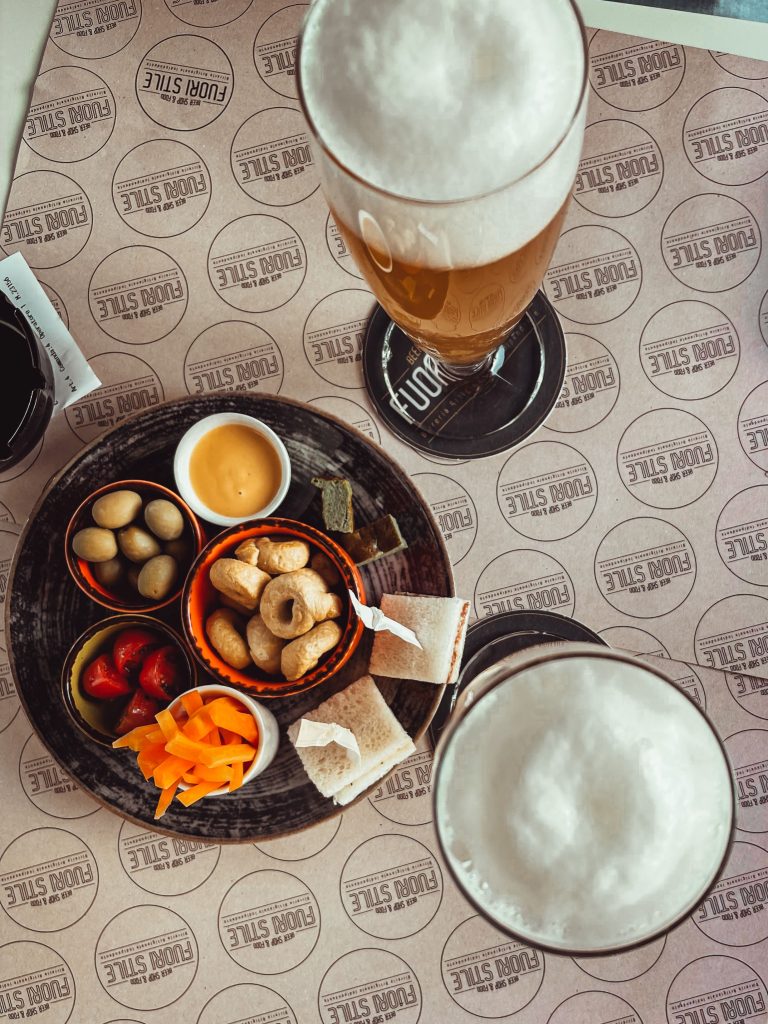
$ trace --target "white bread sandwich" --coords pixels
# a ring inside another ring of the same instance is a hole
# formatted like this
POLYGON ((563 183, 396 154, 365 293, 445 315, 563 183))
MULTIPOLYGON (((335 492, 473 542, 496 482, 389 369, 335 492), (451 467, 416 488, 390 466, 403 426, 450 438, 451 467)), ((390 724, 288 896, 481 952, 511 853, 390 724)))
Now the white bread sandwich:
POLYGON ((441 685, 455 682, 458 677, 467 629, 470 605, 465 599, 405 594, 383 594, 380 605, 382 613, 414 631, 421 645, 421 649, 384 630, 376 633, 368 669, 372 674, 401 679, 412 679, 441 685))
POLYGON ((352 752, 334 741, 325 746, 296 746, 301 718, 288 728, 288 734, 310 779, 324 797, 332 797, 337 804, 346 805, 360 793, 379 780, 404 758, 415 752, 415 746, 386 703, 370 675, 365 675, 326 700, 303 718, 315 722, 341 725, 353 733, 359 748, 359 758, 352 752))

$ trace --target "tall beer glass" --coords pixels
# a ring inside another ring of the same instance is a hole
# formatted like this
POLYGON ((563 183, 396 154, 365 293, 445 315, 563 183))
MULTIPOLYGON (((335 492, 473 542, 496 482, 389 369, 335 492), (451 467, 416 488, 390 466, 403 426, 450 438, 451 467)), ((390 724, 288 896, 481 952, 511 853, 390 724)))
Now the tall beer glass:
POLYGON ((385 417, 401 415, 405 425, 400 433, 418 447, 433 447, 424 436, 434 430, 444 438, 433 449, 449 455, 490 454, 467 449, 467 440, 482 434, 496 438, 480 448, 499 450, 530 432, 555 403, 562 381, 564 342, 554 313, 540 294, 528 326, 521 325, 543 278, 561 229, 580 156, 586 100, 586 46, 583 24, 572 0, 316 0, 308 14, 299 44, 299 96, 313 135, 323 188, 341 236, 372 291, 399 331, 375 318, 366 343, 366 375, 378 378, 373 397, 385 417), (440 393, 438 407, 452 390, 456 410, 433 408, 420 421, 398 390, 404 372, 418 360, 440 393), (559 334, 549 348, 530 332, 559 334), (514 424, 535 399, 539 407, 536 415, 514 424))

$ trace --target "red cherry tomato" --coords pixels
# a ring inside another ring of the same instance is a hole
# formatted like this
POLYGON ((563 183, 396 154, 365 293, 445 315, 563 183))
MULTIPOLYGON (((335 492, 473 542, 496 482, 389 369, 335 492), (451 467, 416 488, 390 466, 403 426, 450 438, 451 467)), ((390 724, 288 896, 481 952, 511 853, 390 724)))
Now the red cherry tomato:
POLYGON ((134 627, 122 631, 116 636, 112 651, 114 662, 119 672, 130 677, 135 677, 139 670, 147 654, 162 644, 162 639, 157 633, 141 627, 134 627))
POLYGON ((125 675, 119 672, 109 654, 102 654, 89 664, 84 671, 81 678, 81 686, 85 693, 94 698, 102 700, 112 700, 133 692, 134 687, 125 675))
POLYGON ((165 702, 169 701, 180 691, 183 671, 182 661, 177 648, 173 645, 168 645, 149 653, 143 662, 139 676, 139 684, 144 691, 151 696, 165 702))
POLYGON ((137 726, 148 725, 154 722, 155 716, 160 709, 160 704, 149 696, 141 689, 137 689, 126 706, 116 726, 115 731, 117 735, 124 735, 137 726))

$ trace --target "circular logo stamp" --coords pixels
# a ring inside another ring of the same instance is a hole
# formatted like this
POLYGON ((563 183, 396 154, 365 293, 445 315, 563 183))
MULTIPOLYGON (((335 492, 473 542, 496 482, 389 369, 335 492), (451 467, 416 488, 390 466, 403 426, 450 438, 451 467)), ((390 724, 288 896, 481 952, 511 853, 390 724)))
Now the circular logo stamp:
POLYGON ((329 213, 326 222, 326 244, 332 257, 339 267, 352 276, 362 280, 363 276, 351 255, 332 215, 329 213))
POLYGON ((296 80, 296 57, 298 34, 308 9, 307 3, 282 7, 265 20, 258 31, 254 42, 253 57, 257 72, 264 83, 272 90, 282 96, 295 99, 298 95, 296 80))
POLYGON ((752 463, 768 475, 768 380, 753 389, 745 399, 739 411, 737 428, 740 443, 744 452, 752 463))
POLYGON ((654 313, 644 328, 639 345, 640 362, 648 379, 659 391, 671 397, 684 400, 696 400, 716 394, 730 382, 739 364, 740 344, 736 329, 727 316, 718 309, 706 303, 694 300, 683 300, 668 305, 654 313))
POLYGON ((376 301, 369 292, 357 289, 345 289, 333 293, 320 300, 313 308, 306 320, 303 333, 304 350, 308 362, 315 372, 327 382, 343 388, 359 388, 363 387, 362 362, 362 350, 368 323, 376 301))
POLYGON ((279 974, 291 970, 306 960, 315 948, 320 934, 320 911, 314 894, 298 877, 282 871, 262 870, 244 876, 232 885, 225 895, 219 910, 218 923, 220 940, 228 955, 243 968, 258 974, 279 974))
POLYGON ((7 652, 4 647, 0 646, 0 733, 10 726, 18 714, 20 704, 12 675, 11 675, 7 652))
POLYGON ((768 678, 743 675, 739 673, 726 672, 726 683, 733 698, 744 710, 758 718, 768 719, 768 678))
POLYGON ((595 555, 594 572, 598 588, 608 603, 617 610, 631 617, 654 618, 668 613, 681 605, 692 590, 696 577, 696 560, 692 546, 685 536, 673 524, 654 518, 634 518, 621 523, 609 531, 602 540, 595 555))
POLYGON ((180 34, 171 36, 159 42, 148 51, 138 65, 135 81, 135 90, 138 101, 147 116, 157 124, 177 131, 193 131, 208 125, 218 118, 230 102, 234 85, 234 72, 226 53, 212 41, 202 36, 180 34))
POLYGON ((70 1018, 75 1002, 75 983, 73 975, 68 965, 59 954, 49 947, 40 943, 22 940, 0 946, 0 1007, 5 1021, 28 1019, 32 1017, 41 1024, 65 1024, 70 1018))
POLYGON ((112 196, 116 211, 126 225, 144 235, 160 238, 178 235, 195 225, 203 216, 209 205, 212 189, 210 173, 202 158, 190 147, 176 140, 156 139, 138 145, 127 153, 117 166, 112 182, 112 196))
POLYGON ((338 815, 305 829, 301 833, 271 840, 258 844, 254 844, 259 851, 273 859, 284 861, 297 861, 306 860, 316 856, 328 848, 338 833, 343 816, 338 815))
POLYGON ((123 1006, 140 1010, 154 1010, 166 1007, 181 997, 193 982, 198 967, 198 948, 194 933, 182 917, 167 908, 155 905, 134 906, 119 913, 106 924, 97 941, 94 956, 97 976, 106 993, 123 1006))
POLYGON ((337 417, 347 424, 353 426, 375 442, 381 444, 380 432, 374 417, 369 409, 349 399, 332 395, 330 396, 323 396, 310 400, 309 404, 313 405, 337 417))
POLYGON ((247 321, 229 321, 209 326, 191 343, 184 360, 184 378, 188 392, 193 395, 215 392, 253 392, 266 391, 275 395, 279 392, 283 381, 284 365, 281 351, 272 337, 260 327, 247 321))
POLYGON ((759 313, 759 326, 761 335, 766 345, 768 345, 768 291, 766 291, 761 302, 759 313))
POLYGON ((478 521, 477 509, 470 495, 459 482, 442 474, 430 473, 413 474, 412 478, 428 501, 433 515, 437 521, 447 548, 452 565, 457 565, 467 554, 471 548, 477 535, 478 521))
POLYGON ((503 935, 478 915, 459 924, 449 936, 443 948, 441 959, 441 971, 443 983, 452 1000, 465 1011, 478 1017, 496 1019, 516 1013, 531 1003, 538 993, 543 981, 545 969, 544 955, 541 951, 503 935))
POLYGON ((642 414, 627 427, 619 442, 617 453, 617 465, 620 478, 630 494, 648 506, 664 509, 685 507, 698 500, 710 487, 718 468, 718 450, 713 434, 701 420, 689 413, 673 408, 663 408, 642 414))
POLYGON ((689 111, 683 126, 683 147, 690 163, 702 176, 717 184, 740 185, 759 180, 768 170, 768 101, 754 91, 736 87, 716 89, 702 96, 689 111))
POLYGON ((695 634, 695 650, 697 663, 719 670, 727 669, 735 673, 767 675, 765 668, 768 664, 768 600, 759 596, 741 594, 728 597, 718 601, 707 610, 699 621, 695 634))
POLYGON ((765 797, 768 792, 768 731, 753 729, 735 733, 724 741, 731 769, 737 806, 736 811, 736 827, 742 831, 752 833, 760 833, 768 831, 768 802, 765 797))
POLYGON ((709 51, 714 61, 724 70, 738 78, 749 80, 758 80, 768 78, 765 61, 747 58, 721 51, 709 51))
POLYGON ((760 258, 762 246, 759 226, 755 217, 745 206, 729 196, 714 194, 701 194, 685 200, 670 213, 662 229, 660 242, 663 259, 670 273, 682 284, 698 291, 713 293, 726 291, 740 284, 750 276, 760 258))
POLYGON ((89 911, 98 891, 98 867, 90 848, 76 835, 58 828, 40 828, 24 833, 8 845, 0 858, 0 903, 10 918, 27 930, 39 932, 60 931, 76 923, 89 911))
POLYGON ((715 536, 718 552, 723 562, 731 572, 745 582, 760 586, 768 586, 768 485, 752 487, 742 491, 729 500, 721 512, 717 522, 715 536))
POLYGON ((194 0, 165 0, 166 6, 178 19, 187 24, 195 27, 206 28, 218 27, 230 23, 240 17, 250 7, 253 0, 206 0, 206 4, 202 5, 194 0))
POLYGON ((279 107, 259 111, 244 122, 235 135, 230 152, 230 163, 235 180, 247 195, 266 206, 288 206, 304 200, 319 188, 319 180, 312 153, 306 121, 300 112, 291 108, 279 107))
POLYGON ((567 349, 568 359, 563 386, 555 408, 546 421, 546 427, 556 432, 574 433, 589 429, 605 419, 615 406, 620 390, 620 377, 618 365, 612 353, 594 338, 585 335, 569 333, 567 337, 567 349))
POLYGON ((165 252, 148 246, 140 245, 119 249, 109 255, 98 265, 91 278, 88 294, 90 310, 97 325, 113 339, 129 344, 146 344, 162 339, 177 326, 186 311, 188 296, 187 282, 179 265, 165 252))
POLYGON ((625 1000, 614 994, 602 991, 585 991, 572 996, 561 1002, 549 1018, 547 1024, 570 1024, 577 1020, 587 1020, 592 1024, 643 1024, 642 1019, 637 1011, 625 1000))
POLYGON ((92 357, 89 361, 95 373, 104 384, 66 409, 65 415, 70 428, 84 442, 88 442, 134 413, 156 406, 164 400, 164 391, 160 380, 155 371, 148 363, 136 356, 121 352, 108 352, 92 357))
POLYGON ((609 646, 626 650, 632 653, 657 657, 669 658, 669 654, 665 646, 654 636, 645 630, 630 626, 611 626, 600 631, 599 635, 608 642, 609 646))
POLYGON ((0 522, 16 525, 14 518, 9 508, 4 503, 0 502, 0 522))
POLYGON ((41 281, 39 282, 49 300, 53 306, 56 312, 67 328, 69 327, 69 320, 67 310, 62 300, 56 291, 48 285, 41 281))
POLYGON ((240 983, 224 989, 207 1002, 197 1020, 197 1024, 298 1024, 293 1010, 283 997, 271 989, 262 985, 240 983))
POLYGON ((341 956, 327 970, 320 984, 317 997, 321 1024, 338 1024, 345 1021, 378 1019, 396 1024, 418 1024, 422 1006, 421 988, 416 974, 405 961, 388 950, 378 949, 358 949, 341 956))
POLYGON ((694 923, 703 933, 714 941, 726 946, 748 946, 768 938, 768 852, 750 843, 734 842, 728 858, 717 882, 691 916, 694 923))
POLYGON ((639 40, 634 37, 599 30, 592 38, 589 48, 589 77, 592 88, 601 99, 612 107, 626 111, 643 111, 653 109, 668 101, 679 87, 685 72, 685 51, 681 45, 651 40, 639 40))
POLYGON ((66 0, 58 3, 54 14, 49 37, 61 50, 71 55, 86 59, 97 59, 113 55, 126 47, 138 30, 142 14, 141 0, 66 0))
POLYGON ((586 225, 569 229, 561 235, 552 263, 545 274, 544 291, 559 313, 580 324, 600 324, 613 320, 628 310, 636 299, 642 280, 642 268, 639 256, 631 242, 613 229, 596 225, 586 225))
POLYGON ((598 980, 615 983, 633 980, 648 972, 658 962, 665 947, 666 937, 663 937, 626 952, 602 956, 583 958, 573 957, 574 963, 586 974, 598 980))
POLYGON ((712 955, 698 958, 680 970, 673 980, 667 993, 666 1008, 668 1024, 675 1024, 686 1017, 695 1021, 694 1013, 702 1021, 742 1021, 746 1024, 757 1024, 768 1002, 768 995, 765 984, 749 966, 741 961, 731 957, 712 955))
POLYGON ((573 615, 575 604, 575 593, 572 580, 562 565, 550 555, 530 549, 510 551, 496 557, 481 572, 475 588, 474 601, 475 612, 478 618, 511 611, 551 611, 568 616, 573 615))
MULTIPOLYGON (((0 484, 7 483, 23 475, 37 460, 41 452, 44 440, 44 437, 21 461, 14 466, 0 473, 0 484)), ((4 627, 0 621, 0 632, 4 627)))
POLYGON ((437 860, 429 850, 414 839, 395 834, 376 836, 362 843, 351 853, 342 869, 339 888, 342 905, 352 923, 369 935, 382 939, 399 939, 415 935, 426 927, 438 911, 443 895, 442 874, 437 860))
POLYGON ((428 824, 432 821, 431 786, 433 759, 433 751, 426 733, 418 743, 416 752, 401 762, 391 774, 382 782, 368 799, 370 803, 384 818, 401 825, 414 826, 428 824))
POLYGON ((10 570, 13 557, 19 538, 19 527, 11 523, 6 523, 0 526, 0 631, 4 632, 5 623, 4 608, 7 595, 10 570))
POLYGON ((208 275, 214 290, 230 306, 248 312, 264 312, 279 308, 290 300, 298 291, 304 281, 307 265, 307 257, 304 245, 298 233, 285 221, 267 215, 249 215, 230 222, 215 237, 208 254, 208 275))
POLYGON ((44 814, 61 819, 72 819, 86 817, 97 812, 101 808, 59 765, 44 747, 35 734, 31 734, 21 752, 19 763, 19 779, 26 796, 44 814))
POLYGON ((546 541, 563 539, 577 532, 591 517, 597 500, 597 480, 594 471, 586 458, 573 448, 560 442, 542 441, 532 443, 516 451, 503 466, 498 477, 496 492, 498 505, 503 517, 517 532, 530 539, 546 541))
POLYGON ((128 877, 146 892, 163 896, 174 896, 191 892, 206 881, 217 866, 220 854, 220 846, 187 838, 165 836, 139 827, 129 822, 124 822, 120 830, 118 842, 118 852, 122 866, 128 877))
POLYGON ((593 213, 607 217, 624 217, 642 210, 655 198, 663 182, 664 164, 661 149, 649 133, 633 122, 606 118, 587 126, 584 137, 584 144, 572 196, 581 206, 593 213))
POLYGON ((76 67, 58 67, 45 72, 36 80, 34 97, 26 118, 22 138, 35 153, 54 162, 76 162, 92 156, 106 144, 114 128, 116 109, 114 98, 106 83, 92 71, 76 67))
POLYGON ((19 175, 12 182, 4 219, 0 228, 0 242, 7 256, 20 251, 32 269, 46 269, 60 266, 68 262, 82 250, 90 237, 93 221, 91 204, 84 190, 68 176, 50 170, 36 170, 19 175))
POLYGON ((706 711, 706 692, 702 681, 693 668, 686 664, 677 662, 672 662, 664 667, 664 673, 703 711, 706 711))

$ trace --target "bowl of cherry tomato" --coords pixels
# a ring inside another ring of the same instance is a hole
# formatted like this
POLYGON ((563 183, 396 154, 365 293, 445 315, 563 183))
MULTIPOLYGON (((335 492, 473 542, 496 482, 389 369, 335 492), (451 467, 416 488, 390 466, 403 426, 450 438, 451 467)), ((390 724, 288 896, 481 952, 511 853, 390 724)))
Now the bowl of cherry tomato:
POLYGON ((166 623, 146 615, 117 615, 91 625, 74 643, 65 660, 61 680, 63 701, 74 722, 89 738, 104 746, 110 746, 113 740, 138 726, 154 722, 156 713, 169 704, 180 694, 196 685, 196 668, 180 636, 166 623))

